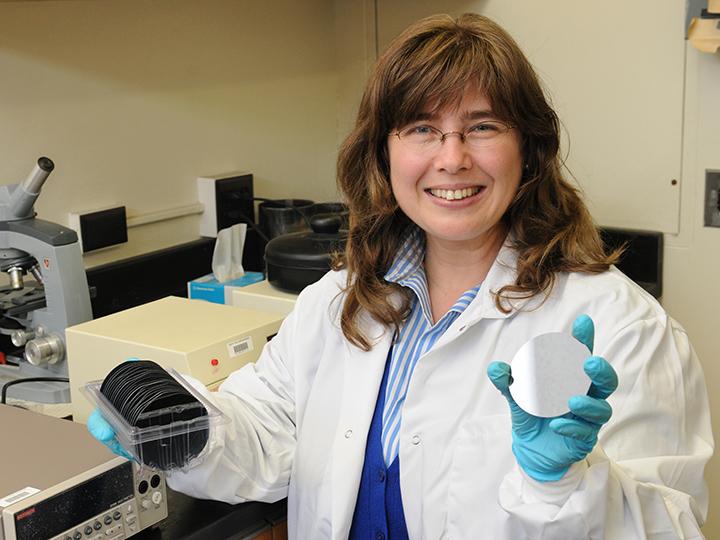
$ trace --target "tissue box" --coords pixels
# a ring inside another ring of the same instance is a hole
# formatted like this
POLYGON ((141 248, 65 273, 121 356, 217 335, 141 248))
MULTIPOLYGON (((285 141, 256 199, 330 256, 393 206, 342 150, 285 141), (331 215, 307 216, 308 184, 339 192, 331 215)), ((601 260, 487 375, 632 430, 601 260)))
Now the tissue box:
POLYGON ((218 282, 212 274, 207 275, 188 282, 188 297, 191 299, 198 299, 220 304, 232 305, 232 290, 236 288, 245 286, 262 281, 264 277, 263 273, 259 272, 246 272, 242 277, 223 283, 218 282))

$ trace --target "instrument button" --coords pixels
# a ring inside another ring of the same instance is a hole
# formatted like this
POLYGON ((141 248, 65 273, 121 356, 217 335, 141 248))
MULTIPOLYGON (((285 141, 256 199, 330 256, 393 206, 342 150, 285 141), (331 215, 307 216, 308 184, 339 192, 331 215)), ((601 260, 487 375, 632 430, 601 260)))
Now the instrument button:
POLYGON ((112 516, 113 519, 117 521, 117 520, 121 519, 122 515, 121 512, 117 511, 115 511, 112 516))
POLYGON ((85 535, 90 536, 93 532, 93 528, 89 525, 85 527, 84 531, 85 535))
POLYGON ((145 494, 148 490, 148 482, 144 480, 140 482, 140 484, 138 486, 138 490, 140 494, 145 494))
POLYGON ((110 525, 111 524, 113 520, 111 516, 107 515, 106 515, 103 520, 106 525, 110 525))
POLYGON ((93 524, 93 528, 97 531, 99 531, 102 527, 102 523, 98 521, 97 521, 93 524))
POLYGON ((151 477, 150 484, 152 488, 157 488, 160 484, 161 480, 159 475, 155 474, 151 477))
POLYGON ((151 497, 152 501, 155 505, 159 505, 161 503, 162 499, 162 494, 160 491, 156 491, 152 493, 151 497))

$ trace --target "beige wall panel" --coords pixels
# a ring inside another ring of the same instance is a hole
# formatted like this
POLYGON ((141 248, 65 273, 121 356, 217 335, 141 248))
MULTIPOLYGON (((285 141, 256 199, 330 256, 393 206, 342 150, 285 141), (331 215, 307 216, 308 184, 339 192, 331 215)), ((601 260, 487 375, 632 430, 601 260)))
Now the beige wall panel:
MULTIPOLYGON (((195 177, 243 169, 255 173, 255 195, 269 197, 303 197, 319 200, 336 200, 335 173, 337 81, 333 53, 333 16, 331 0, 257 2, 241 0, 108 0, 104 1, 22 2, 0 4, 0 149, 0 183, 15 183, 26 177, 38 155, 49 155, 56 163, 56 169, 46 185, 36 207, 40 217, 66 224, 67 212, 123 204, 130 214, 143 214, 197 202, 195 177)), ((153 226, 136 230, 134 236, 152 235, 153 226)))
POLYGON ((513 35, 538 71, 565 127, 563 146, 569 153, 567 164, 585 193, 593 215, 603 225, 674 232, 678 230, 679 186, 670 184, 672 179, 680 179, 681 150, 684 31, 684 2, 641 0, 630 2, 619 0, 589 3, 572 0, 481 0, 472 2, 453 0, 438 2, 407 0, 378 0, 378 35, 380 50, 410 22, 432 13, 445 12, 456 15, 465 11, 474 11, 494 18, 513 35))
MULTIPOLYGON (((720 81, 720 54, 703 54, 687 44, 686 53, 687 60, 683 162, 683 185, 681 213, 681 230, 679 235, 666 237, 664 306, 686 329, 703 365, 708 385, 715 438, 720 437, 720 398, 716 390, 720 385, 720 349, 718 345, 718 330, 720 326, 720 290, 717 286, 720 266, 720 229, 703 227, 704 211, 705 169, 720 169, 720 81)), ((720 460, 716 455, 711 461, 706 477, 710 487, 710 514, 704 533, 708 539, 720 538, 720 460)))

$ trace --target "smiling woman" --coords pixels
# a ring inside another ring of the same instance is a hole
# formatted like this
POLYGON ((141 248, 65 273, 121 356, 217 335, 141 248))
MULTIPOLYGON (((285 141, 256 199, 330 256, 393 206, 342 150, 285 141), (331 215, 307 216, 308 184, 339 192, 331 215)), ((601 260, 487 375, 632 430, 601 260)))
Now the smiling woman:
POLYGON ((535 72, 513 39, 490 19, 467 15, 455 21, 449 17, 428 18, 409 28, 392 43, 382 57, 370 79, 361 104, 355 129, 346 139, 338 158, 338 183, 356 220, 351 227, 345 259, 336 261, 336 268, 346 267, 349 275, 348 300, 344 305, 343 330, 350 341, 366 348, 370 344, 355 322, 362 312, 368 312, 385 324, 399 326, 413 298, 405 288, 383 279, 412 223, 426 233, 425 267, 436 321, 463 292, 484 279, 506 238, 518 252, 516 281, 503 285, 495 299, 499 309, 511 311, 513 300, 526 299, 551 290, 558 272, 574 271, 601 273, 618 260, 619 252, 606 253, 592 219, 577 192, 561 175, 558 117, 545 98, 535 72), (390 305, 389 294, 399 291, 406 303, 390 305))

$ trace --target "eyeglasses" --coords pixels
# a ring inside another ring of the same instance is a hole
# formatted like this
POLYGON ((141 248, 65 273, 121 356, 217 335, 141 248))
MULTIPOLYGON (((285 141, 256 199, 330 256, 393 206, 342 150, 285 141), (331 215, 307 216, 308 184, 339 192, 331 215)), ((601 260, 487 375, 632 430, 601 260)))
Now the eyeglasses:
POLYGON ((425 153, 439 150, 448 135, 458 135, 461 141, 466 144, 472 149, 480 149, 490 147, 497 143, 513 126, 494 120, 488 120, 474 124, 462 131, 443 132, 432 126, 424 124, 409 126, 396 131, 392 135, 396 136, 405 146, 412 150, 425 153))

